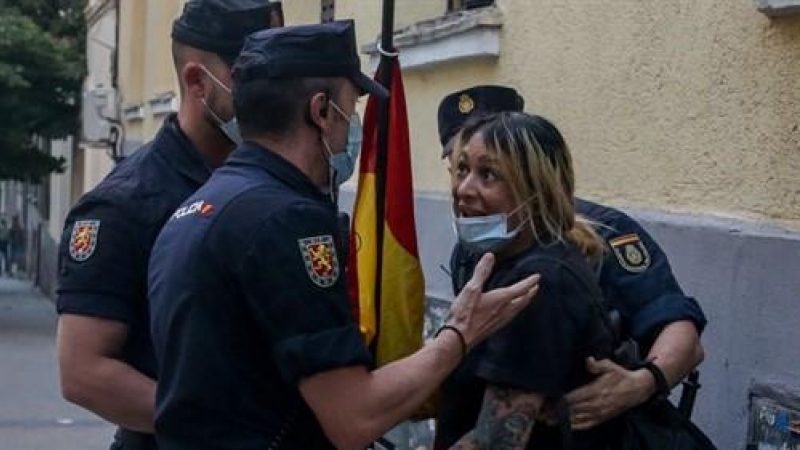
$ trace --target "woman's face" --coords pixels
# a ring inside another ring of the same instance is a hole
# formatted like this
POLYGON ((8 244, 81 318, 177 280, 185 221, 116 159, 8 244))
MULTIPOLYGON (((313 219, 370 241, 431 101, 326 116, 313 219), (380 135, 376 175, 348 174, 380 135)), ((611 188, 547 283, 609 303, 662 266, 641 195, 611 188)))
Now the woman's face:
POLYGON ((483 142, 483 134, 479 132, 474 134, 458 155, 454 155, 452 162, 451 186, 456 214, 461 217, 482 216, 503 213, 510 214, 515 208, 512 193, 507 182, 501 176, 496 154, 488 149, 483 142))

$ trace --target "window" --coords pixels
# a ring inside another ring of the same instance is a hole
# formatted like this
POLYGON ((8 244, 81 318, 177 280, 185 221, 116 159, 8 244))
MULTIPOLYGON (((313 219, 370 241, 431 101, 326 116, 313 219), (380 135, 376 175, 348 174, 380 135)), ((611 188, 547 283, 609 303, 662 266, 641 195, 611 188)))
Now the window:
POLYGON ((494 0, 448 0, 448 5, 447 11, 450 12, 472 9, 489 6, 494 4, 494 0))
MULTIPOLYGON (((486 58, 495 59, 500 56, 500 32, 503 22, 503 14, 494 1, 480 0, 450 0, 448 6, 457 6, 464 9, 453 10, 442 16, 418 22, 403 29, 395 31, 394 40, 395 47, 399 49, 401 65, 405 69, 420 69, 443 63, 466 59, 486 58)), ((363 52, 369 55, 372 68, 377 67, 379 56, 377 39, 362 48, 363 52)))

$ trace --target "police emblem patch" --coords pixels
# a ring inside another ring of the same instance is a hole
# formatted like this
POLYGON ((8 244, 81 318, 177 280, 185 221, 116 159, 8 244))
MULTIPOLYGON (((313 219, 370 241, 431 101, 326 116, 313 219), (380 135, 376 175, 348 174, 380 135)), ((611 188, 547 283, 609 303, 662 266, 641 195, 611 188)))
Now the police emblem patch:
POLYGON ((331 235, 323 235, 299 239, 298 243, 309 276, 314 283, 319 286, 325 288, 332 286, 338 280, 339 274, 339 266, 333 239, 331 235))
POLYGON ((71 258, 77 262, 82 262, 88 260, 93 254, 97 246, 98 235, 100 224, 100 220, 82 220, 74 222, 69 245, 69 253, 71 258))
POLYGON ((470 96, 466 94, 462 94, 459 99, 458 107, 460 112, 465 115, 471 113, 474 108, 474 100, 470 96))
POLYGON ((634 273, 639 273, 644 271, 649 267, 651 262, 650 255, 637 234, 631 234, 612 239, 609 243, 618 261, 623 268, 629 272, 634 273))

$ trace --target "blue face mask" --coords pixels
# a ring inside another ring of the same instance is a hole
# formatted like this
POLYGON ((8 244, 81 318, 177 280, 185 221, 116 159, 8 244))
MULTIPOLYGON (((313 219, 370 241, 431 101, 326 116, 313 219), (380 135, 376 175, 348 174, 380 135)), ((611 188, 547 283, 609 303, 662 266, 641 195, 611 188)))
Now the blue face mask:
MULTIPOLYGON (((216 121, 221 132, 233 143, 238 146, 243 142, 240 132, 237 119, 235 116, 228 121, 223 121, 208 105, 205 99, 201 99, 202 102, 206 109, 216 121)), ((205 73, 218 85, 229 94, 232 93, 230 88, 226 86, 205 67, 201 66, 205 73)))
POLYGON ((488 252, 496 253, 506 248, 518 234, 524 223, 513 230, 509 230, 508 219, 524 205, 520 205, 509 214, 505 213, 484 216, 468 217, 455 217, 455 226, 458 239, 465 250, 476 255, 481 255, 488 252))
POLYGON ((341 109, 341 108, 331 101, 330 103, 336 111, 348 121, 349 125, 348 135, 344 152, 336 153, 332 153, 329 144, 323 139, 326 149, 331 172, 331 180, 332 188, 338 188, 342 184, 352 177, 361 148, 363 139, 363 131, 361 121, 358 114, 354 113, 349 118, 341 109))

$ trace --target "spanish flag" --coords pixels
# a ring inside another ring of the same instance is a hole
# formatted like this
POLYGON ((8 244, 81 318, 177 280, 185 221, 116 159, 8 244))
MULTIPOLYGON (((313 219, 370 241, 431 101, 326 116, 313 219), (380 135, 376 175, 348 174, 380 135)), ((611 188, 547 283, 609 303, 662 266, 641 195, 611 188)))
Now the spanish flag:
POLYGON ((422 346, 424 306, 424 281, 417 248, 408 124, 404 91, 399 63, 395 57, 379 64, 378 75, 384 70, 391 70, 388 126, 383 139, 379 138, 379 101, 372 96, 368 101, 364 118, 364 133, 357 193, 353 214, 348 270, 348 280, 353 312, 359 323, 362 334, 373 352, 378 367, 411 354, 422 346), (386 144, 384 149, 379 148, 382 141, 386 144))

